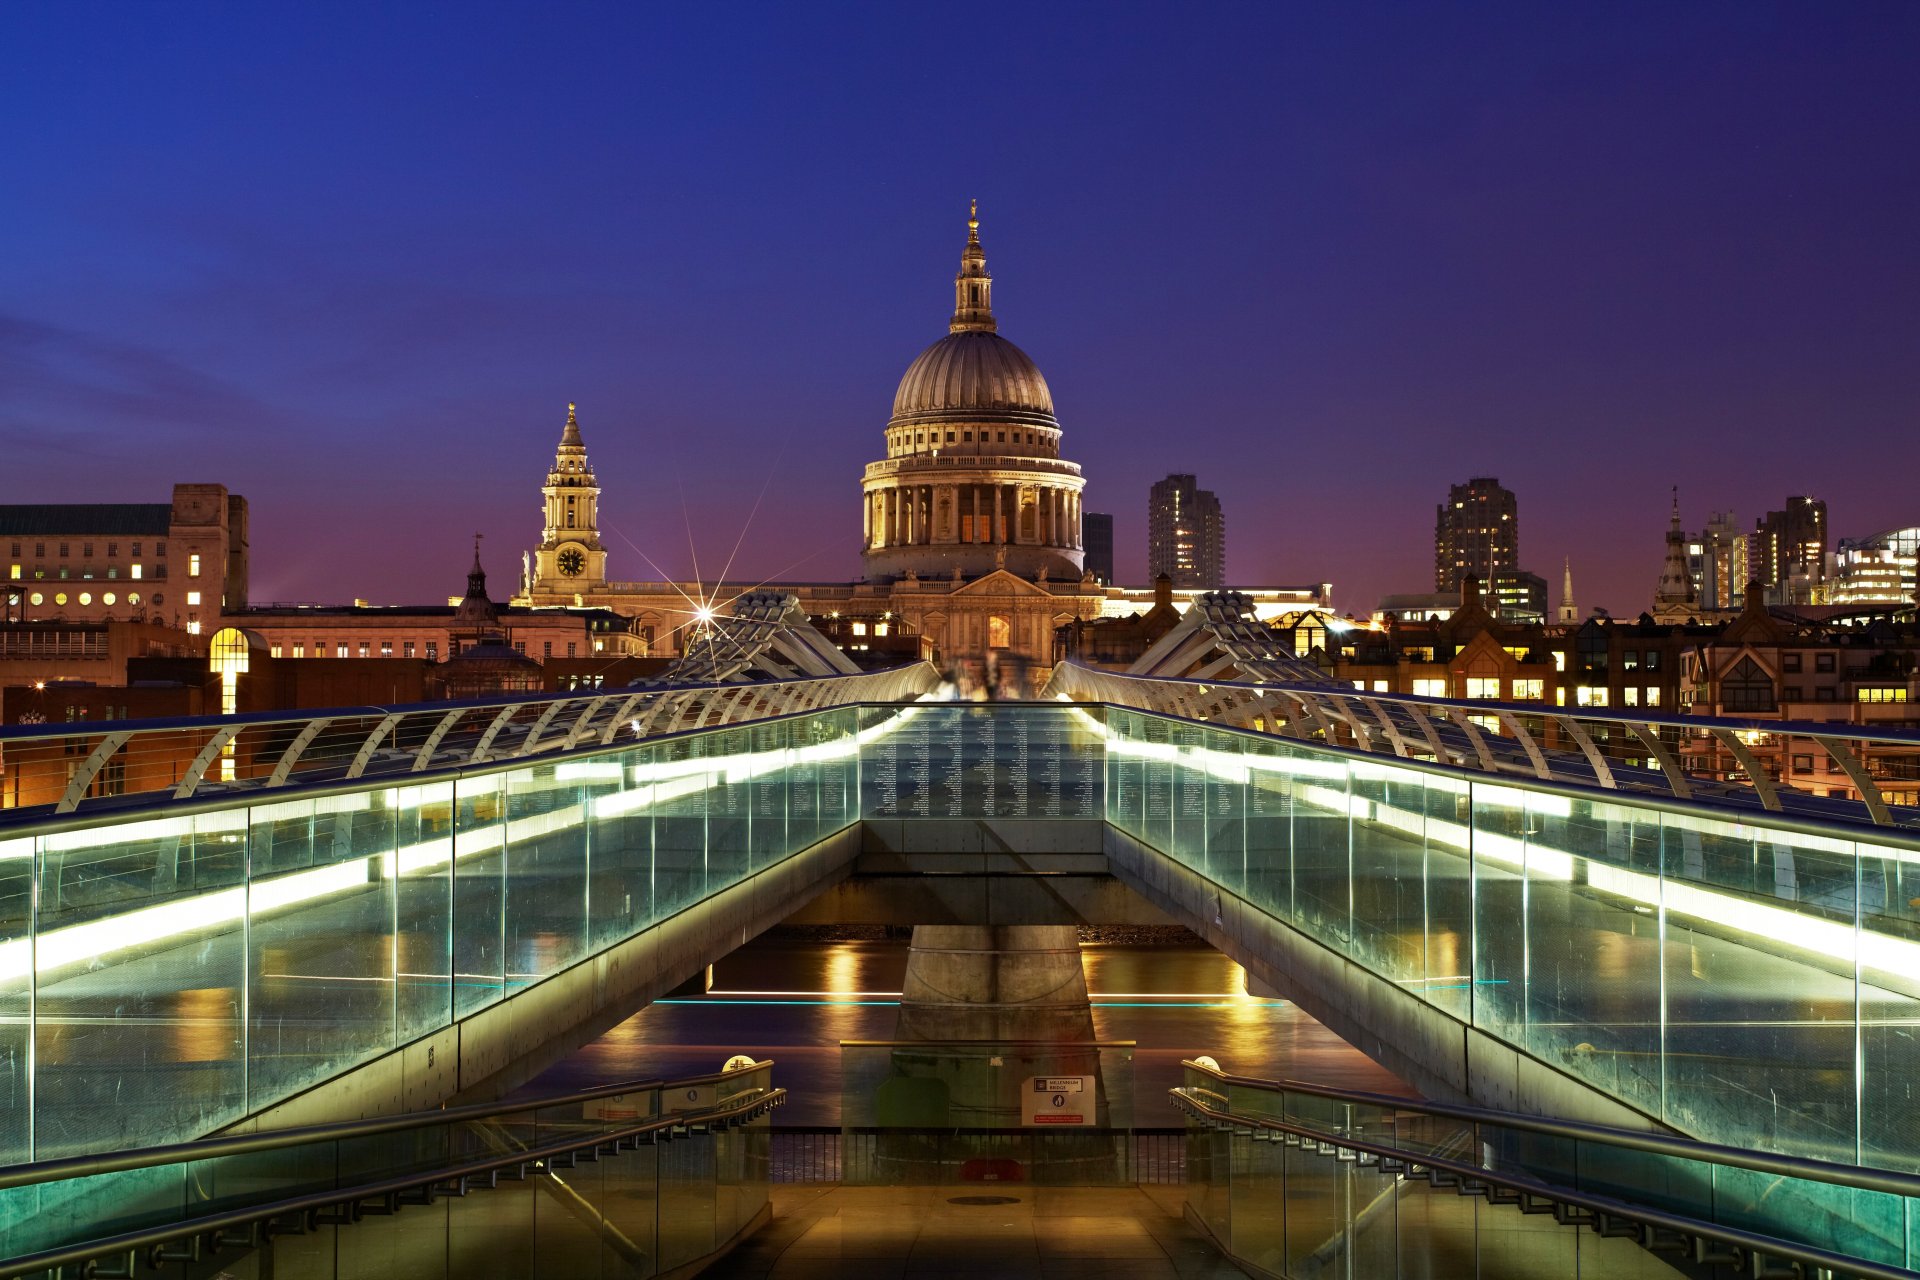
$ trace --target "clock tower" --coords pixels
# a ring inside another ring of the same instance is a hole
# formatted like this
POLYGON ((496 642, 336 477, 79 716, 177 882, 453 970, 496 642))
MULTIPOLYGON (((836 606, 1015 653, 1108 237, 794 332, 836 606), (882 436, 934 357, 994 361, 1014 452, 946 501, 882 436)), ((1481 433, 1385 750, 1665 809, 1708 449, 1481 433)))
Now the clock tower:
POLYGON ((586 452, 573 404, 569 404, 566 422, 556 456, 544 486, 544 532, 532 566, 531 595, 582 594, 604 588, 606 555, 597 530, 597 502, 600 491, 586 452))

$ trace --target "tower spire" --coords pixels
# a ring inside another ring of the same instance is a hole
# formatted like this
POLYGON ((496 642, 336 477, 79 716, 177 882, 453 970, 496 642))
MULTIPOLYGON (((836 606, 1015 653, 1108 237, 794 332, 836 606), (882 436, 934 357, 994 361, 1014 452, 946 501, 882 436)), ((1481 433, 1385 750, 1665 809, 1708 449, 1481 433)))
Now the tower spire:
POLYGON ((960 271, 955 279, 956 299, 955 311, 950 323, 950 332, 994 332, 997 327, 991 311, 991 278, 987 271, 984 253, 980 243, 977 199, 970 202, 967 242, 960 271))
POLYGON ((563 431, 562 445, 584 447, 577 420, 575 403, 569 401, 567 418, 563 431))
POLYGON ((1687 560, 1686 538, 1681 526, 1676 485, 1673 490, 1673 507, 1666 539, 1665 565, 1654 599, 1656 621, 1676 620, 1675 616, 1693 612, 1697 601, 1687 560))
POLYGON ((1578 625, 1580 621, 1579 610, 1575 598, 1569 556, 1563 560, 1563 585, 1559 613, 1559 622, 1568 625, 1578 625))

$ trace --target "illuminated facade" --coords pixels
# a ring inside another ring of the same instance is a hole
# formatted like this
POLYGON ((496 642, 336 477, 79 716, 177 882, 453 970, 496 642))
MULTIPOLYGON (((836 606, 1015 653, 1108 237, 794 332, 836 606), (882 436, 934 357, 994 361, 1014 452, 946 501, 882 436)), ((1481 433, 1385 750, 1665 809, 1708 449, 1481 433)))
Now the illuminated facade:
POLYGON ((248 511, 246 499, 217 484, 177 484, 170 503, 0 505, 0 545, 10 598, 18 597, 10 618, 80 623, 119 620, 162 621, 198 636, 212 636, 225 612, 246 607, 248 583, 248 511))
POLYGON ((1757 521, 1750 545, 1750 572, 1765 590, 1767 604, 1808 604, 1823 597, 1827 574, 1827 505, 1823 499, 1807 496, 1789 496, 1783 510, 1773 511, 1757 521))
POLYGON ((1517 500, 1513 492, 1502 487, 1495 477, 1479 477, 1451 487, 1447 501, 1436 508, 1434 590, 1440 593, 1457 592, 1463 579, 1471 576, 1486 584, 1501 572, 1519 569, 1517 500))
POLYGON ((1832 575, 1826 586, 1825 602, 1832 605, 1845 605, 1913 602, 1920 589, 1920 526, 1879 533, 1866 538, 1838 540, 1832 575))
POLYGON ((576 406, 570 403, 561 439, 543 491, 544 528, 541 541, 524 573, 523 589, 544 597, 590 593, 605 586, 607 554, 597 532, 597 505, 600 492, 577 421, 576 406))
POLYGON ((1195 475, 1174 473, 1151 487, 1148 511, 1148 576, 1168 575, 1175 587, 1217 591, 1225 586, 1225 548, 1224 515, 1215 493, 1198 488, 1195 475))
MULTIPOLYGON (((1033 360, 998 332, 977 218, 972 216, 947 335, 921 352, 901 378, 884 433, 885 457, 866 466, 862 479, 862 550, 866 577, 855 583, 779 583, 857 655, 865 645, 897 654, 902 633, 918 638, 917 653, 947 665, 1013 672, 1029 687, 1050 671, 1054 629, 1068 622, 1100 615, 1107 592, 1085 571, 1079 466, 1064 457, 1050 390, 1033 360)), ((735 596, 768 583, 610 581, 597 531, 598 487, 572 412, 544 492, 545 527, 515 603, 536 611, 574 605, 614 610, 631 620, 640 652, 675 657, 702 609, 725 610, 735 596)))

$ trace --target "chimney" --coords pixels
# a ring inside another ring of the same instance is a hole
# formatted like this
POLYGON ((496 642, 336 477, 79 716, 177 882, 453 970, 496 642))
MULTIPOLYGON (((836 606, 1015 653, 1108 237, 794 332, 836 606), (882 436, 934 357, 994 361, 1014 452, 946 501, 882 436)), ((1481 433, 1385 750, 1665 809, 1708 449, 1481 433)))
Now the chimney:
POLYGON ((1156 576, 1154 583, 1154 604, 1156 608, 1163 606, 1172 607, 1172 584, 1170 575, 1164 572, 1156 576))

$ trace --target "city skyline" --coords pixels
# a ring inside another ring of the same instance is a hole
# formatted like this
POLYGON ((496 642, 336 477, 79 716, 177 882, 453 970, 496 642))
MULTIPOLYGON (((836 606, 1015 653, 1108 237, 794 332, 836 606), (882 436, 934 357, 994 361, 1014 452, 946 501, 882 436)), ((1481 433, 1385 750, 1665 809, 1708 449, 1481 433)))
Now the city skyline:
POLYGON ((683 496, 705 576, 734 556, 734 576, 842 580, 859 575, 858 476, 883 433, 894 385, 941 305, 967 198, 980 199, 1006 325, 1046 371, 1094 509, 1114 512, 1118 578, 1143 583, 1146 490, 1167 472, 1200 472, 1236 516, 1230 583, 1332 581, 1343 612, 1430 580, 1431 506, 1448 483, 1495 474, 1527 505, 1529 562, 1571 560, 1582 603, 1630 616, 1649 605, 1674 482, 1688 530, 1729 507, 1751 521, 1796 492, 1828 499, 1833 541, 1920 522, 1900 468, 1844 468, 1829 440, 1890 443, 1920 407, 1909 369, 1920 255, 1907 235, 1920 187, 1900 159, 1920 140, 1920 118, 1897 73, 1920 31, 1911 10, 1865 7, 1835 16, 1808 9, 1631 10, 1606 23, 1528 13, 1508 22, 1233 14, 1213 41, 1168 50, 1148 20, 1119 21, 1059 85, 1048 62, 1092 40, 1069 22, 1034 22, 1035 51, 982 65, 994 92, 956 104, 913 73, 944 56, 944 23, 894 16, 841 40, 769 17, 736 40, 620 15, 526 26, 493 9, 461 32, 394 15, 370 48, 352 38, 372 9, 276 29, 267 19, 9 12, 0 109, 36 124, 0 142, 23 199, 0 211, 12 253, 0 267, 0 502, 155 501, 173 481, 221 483, 253 504, 254 599, 427 601, 457 592, 476 528, 501 584, 541 537, 539 490, 569 400, 592 442, 611 577, 692 576, 683 496))

